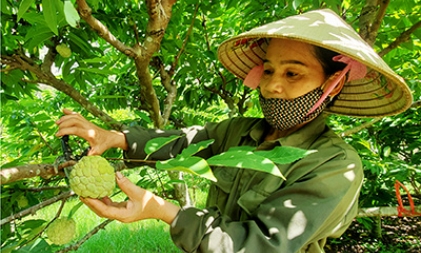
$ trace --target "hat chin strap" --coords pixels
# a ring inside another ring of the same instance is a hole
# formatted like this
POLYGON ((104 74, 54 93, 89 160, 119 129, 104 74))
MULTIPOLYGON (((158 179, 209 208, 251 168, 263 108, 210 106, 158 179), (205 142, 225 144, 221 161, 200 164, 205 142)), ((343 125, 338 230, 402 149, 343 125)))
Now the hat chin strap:
POLYGON ((347 65, 341 72, 329 85, 324 92, 321 97, 309 111, 306 115, 307 116, 308 116, 316 110, 325 100, 330 94, 337 86, 349 70, 350 69, 350 65, 347 65))
POLYGON ((260 80, 263 74, 264 70, 264 69, 263 65, 257 65, 251 69, 245 78, 243 82, 244 85, 250 88, 255 89, 259 86, 260 80))
POLYGON ((307 116, 314 112, 324 101, 337 86, 343 77, 349 72, 347 80, 348 82, 359 79, 364 78, 367 72, 367 69, 365 65, 347 56, 341 55, 336 56, 331 59, 334 61, 342 62, 347 64, 345 68, 341 72, 329 85, 321 97, 318 101, 309 111, 306 116, 307 116))

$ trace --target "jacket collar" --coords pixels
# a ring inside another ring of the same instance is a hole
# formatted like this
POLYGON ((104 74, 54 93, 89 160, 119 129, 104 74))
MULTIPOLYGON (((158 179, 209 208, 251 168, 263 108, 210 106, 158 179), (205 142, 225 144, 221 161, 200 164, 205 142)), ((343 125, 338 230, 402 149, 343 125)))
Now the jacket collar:
MULTIPOLYGON (((325 116, 322 114, 316 118, 288 136, 282 137, 274 141, 279 143, 279 145, 286 146, 292 146, 301 148, 308 149, 311 145, 324 131, 326 127, 325 120, 325 116)), ((270 127, 266 120, 262 119, 253 126, 248 133, 244 134, 248 135, 254 140, 258 143, 261 143, 266 130, 270 127)))

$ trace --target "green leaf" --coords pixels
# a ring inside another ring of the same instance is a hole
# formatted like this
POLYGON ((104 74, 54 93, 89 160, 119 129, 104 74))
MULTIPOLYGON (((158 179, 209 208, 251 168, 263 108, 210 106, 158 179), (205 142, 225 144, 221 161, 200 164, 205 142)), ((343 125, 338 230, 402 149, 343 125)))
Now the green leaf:
POLYGON ((73 207, 70 211, 68 215, 69 220, 71 217, 72 219, 72 217, 79 209, 83 204, 83 202, 80 202, 74 206, 73 207))
POLYGON ((146 144, 144 150, 148 157, 153 153, 160 149, 164 146, 173 141, 181 137, 182 136, 178 136, 172 135, 174 136, 164 137, 159 137, 149 140, 146 144))
POLYGON ((56 0, 42 0, 42 6, 44 18, 48 26, 54 34, 58 35, 58 30, 57 25, 58 27, 57 17, 57 13, 54 1, 56 0))
POLYGON ((45 239, 41 238, 39 238, 36 240, 28 244, 16 251, 14 251, 12 252, 21 253, 39 252, 48 253, 52 253, 56 251, 52 246, 47 243, 45 239))
POLYGON ((278 146, 271 150, 269 150, 255 151, 254 153, 261 156, 269 159, 273 162, 279 164, 288 164, 300 159, 308 155, 309 154, 317 152, 317 150, 306 150, 295 147, 285 146, 278 146))
POLYGON ((75 28, 78 26, 80 19, 79 15, 77 11, 71 1, 67 0, 64 3, 64 12, 67 23, 71 26, 75 28))
MULTIPOLYGON (((27 12, 23 14, 23 18, 29 23, 34 26, 47 26, 44 16, 41 14, 39 13, 27 12)), ((27 33, 26 36, 29 36, 27 33)))
POLYGON ((91 6, 94 11, 96 11, 99 7, 99 0, 89 0, 88 2, 90 6, 91 6))
MULTIPOLYGON (((1 0, 0 5, 1 3, 1 13, 4 14, 11 15, 15 13, 15 11, 13 7, 9 2, 10 1, 5 0, 1 0)), ((3 27, 3 23, 2 21, 2 25, 3 27)))
POLYGON ((188 157, 192 156, 197 153, 206 148, 214 142, 213 138, 209 140, 201 141, 201 142, 189 145, 189 146, 182 151, 181 156, 184 157, 188 157))
POLYGON ((293 0, 292 5, 295 10, 297 9, 303 4, 304 0, 293 0))
POLYGON ((35 36, 31 39, 26 42, 25 43, 25 47, 30 51, 35 50, 33 49, 37 47, 45 41, 49 39, 55 35, 51 32, 47 32, 49 33, 40 33, 35 36))
POLYGON ((40 230, 41 231, 46 223, 46 221, 41 219, 32 219, 30 220, 24 221, 18 228, 21 234, 27 236, 25 237, 30 237, 37 234, 40 230))
POLYGON ((164 161, 157 161, 156 167, 161 170, 180 171, 190 173, 216 182, 217 180, 214 175, 208 163, 203 159, 199 157, 194 156, 185 158, 186 157, 178 156, 175 158, 164 161))
POLYGON ((85 40, 80 37, 75 33, 74 34, 73 32, 68 34, 68 38, 73 42, 75 46, 79 47, 81 51, 87 55, 90 55, 91 49, 91 45, 86 42, 85 40))
POLYGON ((70 74, 72 69, 72 68, 75 64, 75 61, 74 60, 70 60, 66 62, 65 62, 62 68, 62 75, 65 80, 70 74))
POLYGON ((150 118, 146 113, 142 111, 137 110, 136 109, 135 114, 143 120, 148 123, 151 123, 152 122, 150 118))
POLYGON ((255 170, 268 173, 275 176, 285 179, 274 162, 269 159, 262 156, 256 154, 248 150, 230 149, 228 151, 210 158, 206 161, 212 166, 224 166, 255 170))
POLYGON ((17 20, 18 22, 27 11, 32 4, 35 0, 23 0, 20 5, 19 8, 17 16, 17 20))

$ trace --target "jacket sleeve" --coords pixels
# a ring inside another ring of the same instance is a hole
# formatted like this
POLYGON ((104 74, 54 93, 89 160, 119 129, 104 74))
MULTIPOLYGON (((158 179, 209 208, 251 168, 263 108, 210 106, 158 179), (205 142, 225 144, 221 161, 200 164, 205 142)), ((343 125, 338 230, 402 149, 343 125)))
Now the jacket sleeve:
MULTIPOLYGON (((202 127, 196 127, 198 126, 191 127, 181 130, 165 130, 147 129, 137 126, 128 128, 122 131, 125 135, 129 150, 123 153, 126 159, 145 159, 146 155, 145 151, 145 147, 148 141, 160 137, 180 136, 179 138, 161 148, 150 156, 150 160, 166 160, 174 157, 190 144, 207 139, 206 133, 202 127)), ((140 162, 129 162, 125 162, 128 167, 134 167, 144 165, 140 162)))
POLYGON ((246 193, 240 199, 249 194, 249 200, 264 198, 264 200, 254 208, 249 208, 250 218, 243 221, 233 221, 228 217, 221 214, 218 209, 213 207, 202 210, 195 208, 188 208, 181 210, 171 226, 171 233, 173 240, 177 246, 186 252, 292 252, 322 252, 323 245, 327 237, 341 234, 350 223, 356 214, 357 200, 363 177, 360 160, 355 153, 348 157, 343 153, 336 156, 326 157, 314 154, 310 155, 289 172, 284 171, 287 181, 271 176, 262 181, 254 190, 246 193), (301 168, 312 165, 313 170, 306 174, 300 172, 301 168))
MULTIPOLYGON (((240 137, 229 135, 228 137, 228 128, 233 124, 233 120, 228 120, 217 123, 207 123, 204 127, 198 126, 194 126, 178 130, 166 130, 146 129, 140 126, 132 127, 123 130, 129 149, 124 155, 126 159, 143 159, 146 157, 145 148, 146 143, 150 140, 160 137, 179 136, 179 138, 169 143, 151 155, 149 159, 152 160, 166 160, 174 157, 190 144, 199 142, 205 140, 213 139, 214 143, 207 149, 201 151, 196 155, 206 159, 225 150, 220 150, 221 147, 225 147, 224 143, 228 141, 228 138, 237 139, 240 137)), ((134 162, 126 162, 127 167, 134 167, 142 165, 142 163, 134 162)), ((237 135, 242 132, 240 130, 237 135)))

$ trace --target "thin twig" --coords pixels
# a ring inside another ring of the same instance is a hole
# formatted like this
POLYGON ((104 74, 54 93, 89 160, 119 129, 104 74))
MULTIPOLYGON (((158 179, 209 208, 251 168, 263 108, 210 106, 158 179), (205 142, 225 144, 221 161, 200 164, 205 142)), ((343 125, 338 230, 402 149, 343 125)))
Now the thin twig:
POLYGON ((420 188, 417 184, 415 178, 414 180, 414 176, 412 176, 410 178, 409 177, 410 183, 413 188, 413 189, 418 196, 421 196, 421 193, 420 188))
POLYGON ((76 194, 72 191, 68 191, 59 195, 46 200, 40 203, 22 211, 16 214, 13 214, 5 218, 0 221, 0 226, 1 226, 12 221, 16 219, 18 219, 30 214, 34 214, 39 210, 58 201, 69 198, 70 197, 76 194))
MULTIPOLYGON (((397 207, 371 207, 369 208, 360 208, 358 212, 357 217, 373 217, 398 216, 399 212, 397 207)), ((403 213, 400 215, 404 216, 420 216, 417 214, 403 213)), ((415 211, 417 212, 421 211, 421 206, 417 206, 416 208, 415 206, 415 211)), ((407 209, 405 210, 409 210, 412 208, 408 206, 407 206, 403 208, 407 209)))
POLYGON ((386 13, 386 10, 389 4, 390 0, 381 0, 383 1, 379 1, 380 8, 378 9, 376 17, 372 21, 370 28, 370 32, 367 35, 366 41, 371 45, 374 45, 376 39, 381 25, 383 20, 386 13))
POLYGON ((20 189, 20 191, 26 191, 35 192, 39 192, 53 190, 66 190, 70 188, 66 186, 54 186, 52 187, 48 187, 32 188, 28 188, 20 189))
POLYGON ((375 41, 370 41, 370 33, 372 32, 371 27, 372 29, 372 24, 374 21, 376 14, 378 2, 378 0, 366 0, 366 5, 362 8, 359 21, 360 25, 360 29, 359 33, 360 35, 368 44, 373 45, 375 41))
POLYGON ((101 37, 118 50, 128 56, 132 58, 137 58, 142 53, 140 52, 144 49, 127 46, 116 38, 110 31, 108 28, 92 15, 92 10, 89 6, 85 0, 77 0, 78 10, 80 16, 93 30, 97 32, 100 37, 101 37))
POLYGON ((53 148, 42 134, 41 132, 35 123, 31 120, 29 120, 29 122, 35 129, 41 139, 48 148, 53 152, 54 152, 54 148, 53 148))
POLYGON ((71 85, 62 80, 57 79, 51 72, 47 72, 42 69, 33 59, 27 57, 25 54, 22 53, 11 56, 6 56, 2 55, 1 60, 2 64, 14 66, 18 66, 18 68, 25 71, 29 71, 35 74, 37 78, 38 83, 42 83, 50 86, 64 93, 70 97, 81 105, 88 111, 93 115, 100 119, 109 126, 115 130, 122 130, 122 124, 118 122, 97 107, 93 104, 77 90, 71 85))
MULTIPOLYGON (((364 123, 359 126, 352 128, 341 133, 340 136, 343 137, 351 135, 361 131, 361 130, 366 129, 370 127, 382 119, 381 117, 379 118, 375 118, 371 121, 367 122, 364 123)), ((421 100, 414 102, 411 106, 411 108, 416 108, 421 106, 421 100)))
POLYGON ((359 132, 362 130, 370 127, 381 120, 383 118, 376 118, 371 121, 367 122, 366 122, 358 126, 345 131, 340 134, 341 138, 342 137, 348 136, 359 132))
POLYGON ((413 34, 417 29, 421 28, 421 21, 419 21, 416 23, 411 27, 407 30, 401 33, 399 37, 398 37, 387 47, 381 51, 379 53, 380 56, 383 56, 390 52, 392 50, 396 48, 401 44, 409 40, 412 33, 413 34))
POLYGON ((171 68, 169 71, 169 75, 171 76, 173 75, 179 60, 181 56, 184 52, 189 39, 193 29, 196 18, 197 13, 200 5, 200 1, 198 1, 195 8, 194 13, 193 12, 191 23, 189 27, 185 38, 183 42, 182 46, 179 50, 171 66, 171 68))

